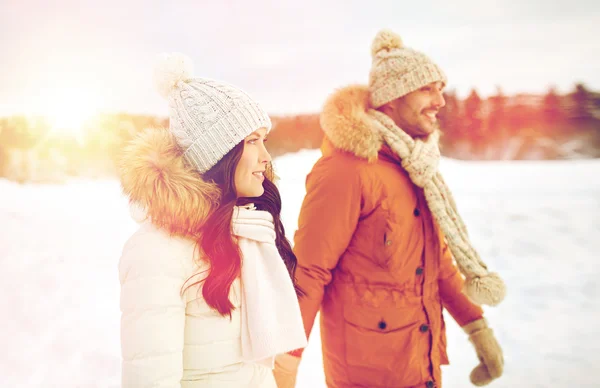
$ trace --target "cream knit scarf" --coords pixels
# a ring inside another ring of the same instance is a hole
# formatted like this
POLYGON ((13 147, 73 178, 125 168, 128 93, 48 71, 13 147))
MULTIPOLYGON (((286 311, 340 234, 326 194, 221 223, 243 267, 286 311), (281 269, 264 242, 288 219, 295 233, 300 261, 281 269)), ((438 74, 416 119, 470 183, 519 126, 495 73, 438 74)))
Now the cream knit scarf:
POLYGON ((296 293, 286 267, 280 256, 275 243, 276 234, 271 214, 265 211, 253 210, 242 207, 235 207, 233 218, 233 233, 237 236, 242 255, 241 279, 242 289, 241 309, 242 313, 242 354, 245 361, 261 363, 273 368, 274 355, 306 347, 307 341, 296 293))
POLYGON ((401 165, 407 172, 415 185, 424 189, 425 197, 430 210, 443 232, 460 271, 466 277, 465 292, 474 302, 481 304, 496 305, 502 301, 505 295, 505 285, 498 274, 488 272, 487 267, 471 243, 464 222, 458 213, 456 205, 452 195, 438 170, 440 155, 438 143, 439 135, 437 131, 430 135, 426 141, 414 139, 396 125, 390 117, 376 110, 370 109, 369 114, 374 120, 376 126, 385 141, 401 159, 401 165))

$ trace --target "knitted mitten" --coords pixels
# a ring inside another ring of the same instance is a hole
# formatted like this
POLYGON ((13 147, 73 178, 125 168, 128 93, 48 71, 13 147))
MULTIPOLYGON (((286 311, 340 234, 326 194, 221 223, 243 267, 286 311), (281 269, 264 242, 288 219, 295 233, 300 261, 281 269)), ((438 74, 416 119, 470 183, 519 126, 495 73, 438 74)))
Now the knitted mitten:
POLYGON ((489 328, 485 319, 482 318, 463 326, 463 330, 469 335, 469 339, 474 346, 478 357, 480 361, 479 365, 472 370, 470 377, 471 381, 474 385, 479 386, 487 385, 493 380, 501 376, 503 372, 504 361, 502 349, 494 336, 491 328, 489 328))

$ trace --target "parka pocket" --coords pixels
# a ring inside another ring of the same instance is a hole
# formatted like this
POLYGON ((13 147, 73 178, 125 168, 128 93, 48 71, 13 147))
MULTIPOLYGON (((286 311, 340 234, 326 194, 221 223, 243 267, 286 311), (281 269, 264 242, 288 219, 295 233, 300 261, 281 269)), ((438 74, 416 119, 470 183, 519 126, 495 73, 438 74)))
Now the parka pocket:
POLYGON ((421 368, 422 359, 420 342, 425 343, 419 330, 420 322, 419 308, 378 308, 356 305, 346 305, 344 311, 347 375, 350 382, 362 386, 380 387, 403 386, 415 385, 421 382, 422 376, 421 368))
POLYGON ((371 239, 372 245, 372 258, 376 265, 385 268, 387 267, 392 255, 395 239, 394 233, 389 218, 389 214, 385 208, 373 214, 372 235, 371 239))

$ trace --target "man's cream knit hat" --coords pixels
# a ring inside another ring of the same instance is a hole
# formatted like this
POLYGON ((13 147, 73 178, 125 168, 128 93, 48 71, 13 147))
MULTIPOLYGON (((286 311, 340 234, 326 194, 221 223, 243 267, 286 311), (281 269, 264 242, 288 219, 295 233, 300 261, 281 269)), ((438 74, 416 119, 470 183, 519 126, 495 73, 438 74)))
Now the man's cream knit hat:
POLYGON ((184 158, 200 173, 206 172, 248 135, 261 128, 271 129, 271 122, 267 113, 251 97, 241 90, 231 85, 218 81, 192 77, 193 67, 191 59, 184 55, 176 53, 173 54, 162 54, 155 69, 154 78, 157 89, 169 102, 169 129, 183 153, 184 158))
POLYGON ((447 79, 443 71, 424 54, 404 46, 400 37, 392 31, 384 29, 376 35, 371 47, 372 61, 369 84, 371 96, 371 104, 377 108, 420 88, 430 83, 440 81, 447 84, 447 79))

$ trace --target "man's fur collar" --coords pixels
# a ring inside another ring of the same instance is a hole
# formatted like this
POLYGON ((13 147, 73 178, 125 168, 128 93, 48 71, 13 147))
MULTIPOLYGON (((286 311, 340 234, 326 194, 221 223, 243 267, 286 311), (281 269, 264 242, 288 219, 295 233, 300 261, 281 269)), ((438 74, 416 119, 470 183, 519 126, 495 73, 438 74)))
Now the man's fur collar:
POLYGON ((371 161, 376 160, 384 142, 373 123, 374 119, 368 114, 368 110, 372 108, 369 102, 369 91, 367 86, 359 85, 353 85, 338 90, 329 97, 324 106, 320 119, 321 126, 326 136, 335 148, 352 153, 361 158, 365 158, 371 161))

